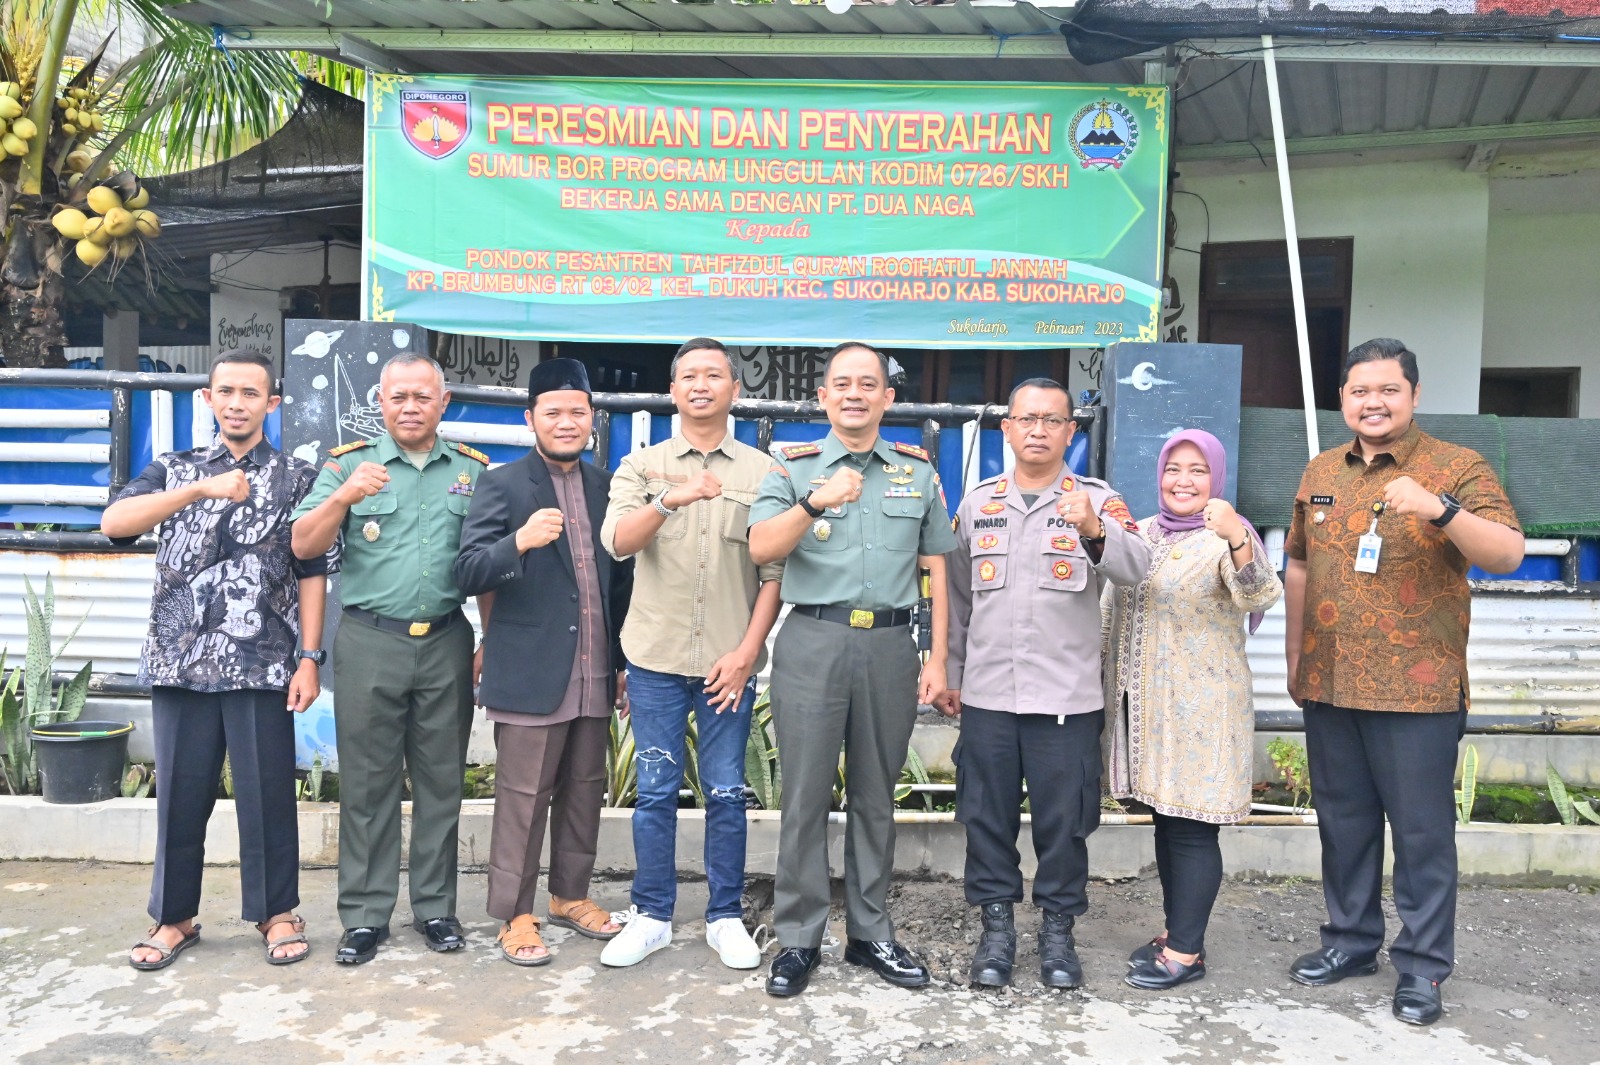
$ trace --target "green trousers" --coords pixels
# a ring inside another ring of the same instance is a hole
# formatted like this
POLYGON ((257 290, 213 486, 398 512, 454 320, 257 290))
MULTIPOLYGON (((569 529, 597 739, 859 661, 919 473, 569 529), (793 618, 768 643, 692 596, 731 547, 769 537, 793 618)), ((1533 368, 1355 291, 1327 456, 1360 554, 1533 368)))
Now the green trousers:
POLYGON ((409 771, 414 805, 408 863, 412 916, 424 920, 456 915, 458 829, 467 745, 472 719, 472 628, 463 618, 422 638, 389 632, 343 615, 334 643, 336 735, 340 778, 338 909, 343 928, 386 926, 397 902, 401 851, 402 774, 409 771))

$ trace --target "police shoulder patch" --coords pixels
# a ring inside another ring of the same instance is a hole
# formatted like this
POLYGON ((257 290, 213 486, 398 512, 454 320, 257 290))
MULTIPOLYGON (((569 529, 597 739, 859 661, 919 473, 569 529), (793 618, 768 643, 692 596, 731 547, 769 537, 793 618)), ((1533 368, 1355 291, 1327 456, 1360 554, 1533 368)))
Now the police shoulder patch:
POLYGON ((910 456, 926 462, 932 461, 927 451, 921 447, 903 443, 894 443, 894 449, 896 452, 910 456))
POLYGON ((334 448, 329 451, 329 457, 335 458, 368 446, 371 444, 371 440, 358 440, 334 448))
POLYGON ((820 454, 822 449, 819 445, 812 443, 787 446, 780 449, 785 458, 792 459, 820 454))
POLYGON ((491 461, 488 456, 464 444, 458 442, 454 445, 457 451, 464 456, 475 460, 487 466, 491 461))

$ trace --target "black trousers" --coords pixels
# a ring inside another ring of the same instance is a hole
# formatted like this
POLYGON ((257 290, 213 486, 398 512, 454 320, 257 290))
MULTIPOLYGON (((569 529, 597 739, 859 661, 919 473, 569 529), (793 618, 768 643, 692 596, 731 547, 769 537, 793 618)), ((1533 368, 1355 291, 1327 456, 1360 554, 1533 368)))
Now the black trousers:
POLYGON ((173 924, 195 917, 199 910, 207 822, 214 808, 225 754, 230 761, 239 835, 242 918, 255 924, 298 906, 299 849, 295 787, 294 723, 284 691, 249 690, 209 693, 159 686, 152 689, 158 823, 158 837, 148 914, 160 924, 173 924))
POLYGON ((1158 876, 1163 890, 1163 905, 1169 947, 1179 954, 1198 954, 1204 951, 1204 936, 1222 880, 1223 870, 1219 838, 1220 825, 1157 813, 1153 815, 1158 876))
POLYGON ((1103 711, 1064 716, 1010 713, 963 705, 960 736, 953 756, 957 767, 957 820, 966 827, 965 896, 970 905, 1023 900, 1023 886, 1017 842, 1020 830, 1023 781, 1027 780, 1033 843, 1038 862, 1032 899, 1045 911, 1076 916, 1086 912, 1088 865, 1086 838, 1099 824, 1103 711))
POLYGON ((1452 973, 1458 869, 1455 836, 1454 773, 1459 741, 1464 732, 1466 711, 1442 714, 1367 711, 1311 702, 1305 708, 1307 752, 1317 813, 1328 921, 1321 929, 1322 944, 1356 955, 1381 949, 1386 934, 1381 899, 1385 815, 1388 820, 1394 848, 1393 890, 1401 928, 1389 950, 1396 971, 1440 982, 1452 973))

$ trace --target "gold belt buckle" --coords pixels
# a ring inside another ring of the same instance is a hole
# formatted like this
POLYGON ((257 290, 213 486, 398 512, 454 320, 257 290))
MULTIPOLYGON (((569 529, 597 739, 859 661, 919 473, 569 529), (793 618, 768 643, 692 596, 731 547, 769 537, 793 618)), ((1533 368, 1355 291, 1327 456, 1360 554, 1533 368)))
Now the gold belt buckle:
POLYGON ((409 629, 409 635, 413 637, 421 637, 427 635, 431 630, 432 626, 432 622, 411 622, 409 629))
POLYGON ((874 626, 875 616, 874 611, 862 610, 852 610, 850 613, 849 624, 851 628, 870 629, 874 626))

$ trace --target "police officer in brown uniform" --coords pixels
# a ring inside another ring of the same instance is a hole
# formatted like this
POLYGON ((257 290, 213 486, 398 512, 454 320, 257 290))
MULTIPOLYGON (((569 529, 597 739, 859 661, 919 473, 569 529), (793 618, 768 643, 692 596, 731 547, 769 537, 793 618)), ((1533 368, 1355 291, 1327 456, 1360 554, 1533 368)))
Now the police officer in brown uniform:
POLYGON ((1054 380, 1035 378, 1014 388, 1002 427, 1017 459, 1013 471, 979 483, 956 510, 956 548, 948 557, 950 611, 947 695, 940 705, 946 714, 961 714, 961 735, 957 745, 957 820, 966 826, 965 894, 968 902, 981 908, 983 930, 969 973, 974 984, 1003 987, 1010 982, 1016 944, 1013 906, 1024 897, 1017 844, 1024 779, 1028 785, 1033 841, 1038 861, 1033 896, 1044 914, 1039 940, 1042 982, 1051 987, 1077 987, 1084 981, 1072 934, 1075 917, 1087 911, 1087 837, 1099 824, 1103 713, 1100 593, 1105 584, 1135 585, 1145 577, 1151 554, 1121 497, 1103 481, 1074 475, 1062 460, 1074 431, 1068 393, 1054 380))

